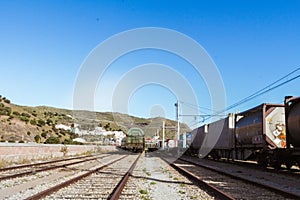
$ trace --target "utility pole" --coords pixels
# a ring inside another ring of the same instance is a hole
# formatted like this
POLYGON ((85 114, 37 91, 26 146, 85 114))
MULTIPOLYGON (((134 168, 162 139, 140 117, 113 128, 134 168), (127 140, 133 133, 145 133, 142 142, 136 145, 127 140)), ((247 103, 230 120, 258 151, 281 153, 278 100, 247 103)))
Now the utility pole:
POLYGON ((177 118, 177 145, 175 146, 179 147, 180 132, 180 123, 179 119, 180 115, 180 108, 179 101, 178 99, 176 104, 175 102, 175 106, 177 109, 176 108, 177 118))
POLYGON ((164 151, 165 147, 165 121, 163 121, 163 125, 162 136, 162 148, 164 151))

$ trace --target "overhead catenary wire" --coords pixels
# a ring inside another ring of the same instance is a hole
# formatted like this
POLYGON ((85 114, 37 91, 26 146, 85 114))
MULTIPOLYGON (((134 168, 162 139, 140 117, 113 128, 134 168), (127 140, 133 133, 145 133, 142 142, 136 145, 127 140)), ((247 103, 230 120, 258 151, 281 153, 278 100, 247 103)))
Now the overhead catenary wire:
MULTIPOLYGON (((227 107, 223 110, 215 112, 203 118, 202 123, 203 122, 215 116, 220 116, 220 114, 227 112, 232 109, 239 106, 256 98, 271 91, 284 85, 300 77, 300 75, 293 76, 293 77, 283 82, 282 81, 290 76, 300 70, 300 68, 296 68, 296 69, 292 71, 275 81, 261 89, 248 96, 233 104, 227 107)), ((193 126, 197 124, 202 122, 198 122, 197 123, 193 124, 193 126)), ((195 106, 194 107, 202 108, 203 107, 195 106)), ((186 101, 185 104, 187 104, 186 101)))
POLYGON ((285 84, 291 81, 297 79, 295 78, 299 78, 299 76, 293 77, 293 78, 282 83, 277 86, 270 88, 273 85, 279 82, 288 77, 296 72, 300 70, 300 68, 298 68, 294 70, 281 78, 275 81, 263 88, 250 95, 245 98, 241 100, 236 103, 233 104, 226 108, 226 109, 222 112, 227 111, 238 106, 251 100, 261 95, 285 84), (268 89, 269 88, 271 89, 268 89))
MULTIPOLYGON (((198 111, 201 110, 199 109, 206 110, 212 112, 217 112, 213 110, 205 107, 203 107, 189 103, 188 102, 180 101, 181 104, 182 102, 182 104, 187 106, 188 107, 189 107, 198 111)), ((201 111, 199 112, 201 112, 205 114, 209 114, 207 112, 201 111)))
POLYGON ((279 83, 279 82, 288 77, 296 72, 300 70, 300 68, 298 68, 294 70, 281 78, 273 82, 267 86, 262 89, 261 89, 245 98, 229 106, 223 110, 215 113, 210 116, 203 121, 205 121, 210 118, 214 116, 216 116, 220 114, 230 110, 245 103, 250 101, 258 97, 271 91, 288 83, 300 77, 300 75, 297 75, 281 83, 279 83), (272 85, 276 84, 277 82, 278 84, 274 86, 272 85))

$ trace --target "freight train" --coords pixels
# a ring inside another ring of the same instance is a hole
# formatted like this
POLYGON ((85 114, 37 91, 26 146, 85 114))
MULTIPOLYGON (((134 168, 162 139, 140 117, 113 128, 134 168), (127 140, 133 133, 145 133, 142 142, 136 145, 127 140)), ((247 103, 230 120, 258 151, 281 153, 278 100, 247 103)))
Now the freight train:
POLYGON ((265 103, 243 112, 235 114, 229 114, 226 118, 207 124, 195 129, 190 133, 191 141, 188 145, 189 147, 187 153, 203 157, 210 157, 214 159, 225 158, 235 160, 235 159, 244 160, 255 160, 260 164, 266 166, 272 166, 278 169, 283 164, 288 168, 294 165, 300 166, 300 97, 293 97, 289 96, 285 98, 285 104, 269 104, 265 103))
POLYGON ((140 152, 144 150, 145 146, 145 139, 143 130, 139 128, 130 128, 127 133, 125 138, 121 141, 121 148, 127 150, 129 150, 135 152, 140 152))
POLYGON ((122 139, 121 144, 121 148, 127 150, 135 152, 142 152, 143 150, 150 151, 156 150, 160 148, 161 141, 156 138, 145 138, 145 135, 142 129, 138 128, 130 128, 127 133, 125 138, 122 139))

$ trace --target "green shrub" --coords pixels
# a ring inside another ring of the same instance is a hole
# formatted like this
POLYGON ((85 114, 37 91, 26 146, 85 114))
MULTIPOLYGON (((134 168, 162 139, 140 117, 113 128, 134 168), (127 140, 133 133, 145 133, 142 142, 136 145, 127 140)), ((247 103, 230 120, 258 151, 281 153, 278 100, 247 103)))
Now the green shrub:
POLYGON ((45 138, 47 137, 47 132, 45 131, 44 133, 44 130, 41 134, 42 137, 45 138))
POLYGON ((45 125, 45 121, 41 119, 38 120, 38 125, 40 126, 44 126, 45 125))
POLYGON ((18 116, 20 115, 20 113, 16 111, 15 112, 14 110, 13 115, 18 116))
POLYGON ((48 144, 59 144, 60 142, 59 138, 55 137, 51 137, 53 136, 50 137, 43 143, 48 144))
POLYGON ((4 102, 8 104, 10 104, 10 100, 8 99, 3 99, 4 102))
POLYGON ((0 104, 0 115, 5 115, 10 116, 12 111, 10 107, 5 107, 1 102, 0 104))
POLYGON ((33 120, 30 120, 30 124, 32 125, 36 125, 37 123, 35 119, 31 119, 33 120))
POLYGON ((61 129, 59 133, 63 135, 64 136, 67 134, 63 131, 61 129))
POLYGON ((40 143, 41 141, 41 137, 38 135, 37 134, 34 138, 37 143, 40 143))
POLYGON ((24 116, 20 116, 19 120, 20 118, 20 120, 25 122, 25 123, 29 122, 30 119, 28 117, 24 116))
POLYGON ((30 118, 31 117, 30 114, 26 113, 21 113, 21 117, 22 116, 30 118))
POLYGON ((47 119, 46 122, 46 124, 50 125, 49 126, 53 124, 53 121, 51 119, 47 119))
POLYGON ((148 194, 148 191, 146 190, 140 190, 139 192, 142 194, 148 194))
POLYGON ((78 145, 83 145, 83 143, 75 141, 74 141, 71 139, 65 139, 63 143, 63 144, 67 145, 65 144, 78 145))

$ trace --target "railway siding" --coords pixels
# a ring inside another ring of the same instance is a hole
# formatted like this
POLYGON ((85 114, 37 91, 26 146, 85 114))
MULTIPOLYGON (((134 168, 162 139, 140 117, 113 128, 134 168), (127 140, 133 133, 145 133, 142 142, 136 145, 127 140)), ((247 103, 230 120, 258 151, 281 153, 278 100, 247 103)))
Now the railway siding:
POLYGON ((152 157, 147 154, 141 157, 132 175, 126 185, 119 199, 170 199, 174 200, 197 199, 216 199, 203 190, 202 190, 185 177, 179 173, 158 157, 152 157))
POLYGON ((104 168, 98 169, 96 171, 92 170, 93 171, 89 175, 82 179, 78 179, 78 181, 75 181, 69 184, 69 186, 62 188, 56 192, 46 197, 46 199, 65 199, 63 198, 80 199, 94 198, 99 199, 106 199, 110 196, 118 182, 119 182, 127 171, 129 167, 136 157, 136 155, 129 155, 127 158, 123 156, 119 158, 117 162, 112 161, 107 164, 106 163, 104 168), (126 159, 120 159, 124 158, 126 159))
MULTIPOLYGON (((218 163, 203 159, 188 158, 186 157, 183 159, 206 166, 222 172, 222 174, 217 173, 217 176, 217 177, 212 180, 206 177, 208 174, 212 174, 211 176, 216 173, 206 169, 202 169, 201 167, 197 167, 197 170, 199 170, 202 177, 205 177, 211 182, 220 182, 220 186, 226 189, 231 189, 234 194, 236 190, 238 192, 234 195, 237 195, 239 199, 243 196, 249 199, 286 199, 287 195, 283 193, 290 193, 289 197, 294 198, 299 198, 299 190, 300 184, 298 176, 294 177, 268 172, 230 164, 226 163, 218 163), (232 178, 237 176, 241 179, 248 179, 253 183, 250 184, 236 178, 232 178), (272 189, 261 186, 262 184, 267 185, 275 189, 272 189), (231 178, 228 175, 223 175, 222 176, 223 172, 232 176, 231 178), (242 196, 238 196, 241 192, 242 196), (242 186, 246 184, 249 186, 242 186), (278 189, 283 191, 281 193, 278 189), (235 183, 240 183, 236 185, 235 183)), ((192 170, 196 167, 192 167, 188 170, 192 170)), ((178 163, 180 164, 180 160, 178 163)))
POLYGON ((103 157, 103 159, 99 159, 91 161, 84 163, 80 163, 76 165, 69 166, 45 172, 29 175, 31 176, 25 176, 20 178, 12 179, 5 180, 0 182, 0 185, 7 185, 10 187, 4 188, 1 187, 0 194, 0 199, 22 199, 27 198, 44 190, 66 181, 73 178, 85 173, 89 170, 91 170, 99 165, 103 165, 108 162, 112 159, 119 157, 118 155, 107 157, 103 157))

